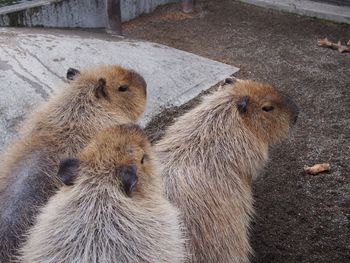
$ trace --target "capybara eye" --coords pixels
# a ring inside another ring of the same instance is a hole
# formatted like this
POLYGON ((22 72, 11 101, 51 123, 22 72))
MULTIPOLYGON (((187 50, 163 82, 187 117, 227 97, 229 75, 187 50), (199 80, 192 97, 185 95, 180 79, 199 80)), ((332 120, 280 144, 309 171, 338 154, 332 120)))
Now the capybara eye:
POLYGON ((123 85, 119 87, 118 90, 122 92, 124 92, 128 90, 129 86, 127 85, 123 85))
POLYGON ((262 107, 262 110, 268 112, 269 112, 273 111, 274 107, 272 106, 266 106, 262 107))

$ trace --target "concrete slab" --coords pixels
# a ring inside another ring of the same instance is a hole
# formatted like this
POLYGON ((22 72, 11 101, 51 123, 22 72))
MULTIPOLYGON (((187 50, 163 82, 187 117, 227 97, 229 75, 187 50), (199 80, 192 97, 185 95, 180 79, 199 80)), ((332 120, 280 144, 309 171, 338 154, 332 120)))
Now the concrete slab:
POLYGON ((65 80, 66 70, 70 67, 82 68, 97 64, 105 63, 109 64, 113 63, 134 69, 143 75, 148 84, 148 105, 146 113, 142 119, 144 125, 151 117, 160 112, 161 108, 170 105, 180 105, 226 77, 236 72, 238 68, 211 60, 189 53, 158 44, 119 37, 110 36, 102 33, 95 33, 79 31, 36 29, 10 29, 0 29, 0 139, 0 150, 5 143, 15 136, 18 125, 23 119, 26 113, 42 101, 48 98, 49 94, 65 80))
MULTIPOLYGON (((68 28, 105 28, 105 6, 104 1, 88 0, 36 0, 34 1, 8 6, 0 8, 0 26, 8 26, 13 27, 17 26, 26 27, 36 27, 40 26, 45 27, 68 28)), ((178 0, 139 0, 135 1, 125 0, 120 0, 122 21, 126 21, 135 18, 143 13, 150 13, 158 6, 173 2, 178 0)))
POLYGON ((264 7, 271 8, 307 16, 315 17, 328 20, 337 22, 342 23, 350 24, 350 7, 346 5, 342 6, 306 0, 297 0, 299 1, 291 0, 241 0, 239 1, 264 7))

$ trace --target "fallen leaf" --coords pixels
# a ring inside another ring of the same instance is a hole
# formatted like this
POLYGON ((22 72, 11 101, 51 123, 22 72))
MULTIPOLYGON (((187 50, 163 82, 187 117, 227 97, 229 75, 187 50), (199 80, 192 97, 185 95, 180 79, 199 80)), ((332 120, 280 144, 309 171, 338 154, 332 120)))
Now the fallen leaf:
POLYGON ((334 49, 335 49, 342 53, 345 52, 350 52, 350 39, 349 42, 347 44, 347 46, 341 44, 341 41, 338 41, 338 43, 335 43, 328 40, 328 38, 326 38, 318 40, 318 46, 331 48, 334 49))
POLYGON ((318 44, 319 46, 323 46, 327 47, 331 46, 332 42, 329 41, 328 38, 326 38, 318 40, 318 44))
POLYGON ((330 164, 328 163, 323 163, 321 164, 316 164, 310 167, 308 166, 304 166, 304 171, 309 174, 315 175, 324 172, 328 172, 330 169, 330 164))

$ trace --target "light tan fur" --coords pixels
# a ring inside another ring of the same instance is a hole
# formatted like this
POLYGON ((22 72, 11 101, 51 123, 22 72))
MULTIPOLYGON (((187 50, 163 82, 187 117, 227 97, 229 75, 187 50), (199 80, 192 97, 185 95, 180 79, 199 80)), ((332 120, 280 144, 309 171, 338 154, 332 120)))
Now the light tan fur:
POLYGON ((50 200, 39 216, 36 224, 29 232, 29 238, 22 250, 21 262, 69 263, 148 262, 167 262, 171 263, 184 262, 184 241, 179 227, 178 212, 163 195, 160 178, 150 145, 141 129, 137 127, 124 125, 118 127, 110 128, 103 131, 79 154, 80 168, 73 186, 65 186, 54 196, 50 200), (136 165, 137 169, 138 182, 131 196, 127 196, 121 186, 119 168, 126 165, 136 165), (146 156, 145 161, 141 163, 142 156, 146 156))
POLYGON ((171 202, 179 208, 183 215, 187 235, 189 240, 186 247, 190 262, 218 262, 222 263, 243 262, 249 262, 249 256, 252 251, 250 246, 248 233, 250 221, 254 211, 251 184, 263 167, 268 158, 268 146, 287 136, 291 125, 296 119, 298 109, 294 103, 271 86, 251 81, 240 80, 233 85, 225 85, 219 90, 204 97, 202 103, 178 119, 167 131, 164 137, 155 146, 156 155, 161 163, 164 191, 171 202), (244 96, 249 96, 249 101, 245 112, 239 112, 237 108, 238 103, 244 96), (274 106, 274 111, 266 112, 261 109, 266 106, 274 106))
POLYGON ((19 243, 23 242, 23 234, 31 225, 39 207, 46 203, 48 199, 60 184, 54 176, 57 172, 59 160, 74 155, 85 146, 94 135, 102 129, 111 125, 135 122, 144 110, 146 102, 146 84, 142 77, 135 72, 116 65, 101 65, 84 70, 71 82, 57 91, 52 97, 35 111, 25 122, 20 132, 20 138, 11 144, 1 165, 0 180, 0 234, 3 239, 0 243, 0 262, 9 262, 11 257, 15 254, 19 243), (96 90, 102 83, 104 87, 104 96, 96 96, 96 90), (120 92, 117 88, 126 84, 130 86, 127 92, 120 92))

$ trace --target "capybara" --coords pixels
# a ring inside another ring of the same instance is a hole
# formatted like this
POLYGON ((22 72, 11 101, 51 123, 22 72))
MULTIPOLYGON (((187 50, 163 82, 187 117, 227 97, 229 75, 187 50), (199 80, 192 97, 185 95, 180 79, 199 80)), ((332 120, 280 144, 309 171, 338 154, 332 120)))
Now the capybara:
POLYGON ((56 190, 60 183, 55 177, 60 159, 73 156, 85 146, 94 135, 103 128, 111 125, 135 122, 144 110, 146 102, 146 84, 143 78, 135 72, 116 65, 100 65, 77 73, 71 81, 28 117, 19 133, 19 139, 11 143, 9 148, 6 152, 1 165, 0 178, 0 262, 10 262, 18 247, 23 240, 23 234, 32 225, 34 217, 40 208, 56 190))
POLYGON ((237 262, 248 262, 251 249, 248 230, 253 211, 253 202, 251 184, 265 165, 268 158, 268 146, 279 141, 287 136, 298 115, 298 109, 295 103, 288 97, 269 85, 251 81, 227 79, 222 87, 215 92, 204 97, 202 103, 185 114, 169 127, 165 135, 155 146, 156 154, 161 164, 163 181, 165 194, 174 205, 179 208, 184 220, 186 234, 189 238, 186 246, 189 262, 218 262, 222 263, 237 262))
POLYGON ((136 125, 123 125, 103 130, 76 158, 69 158, 61 161, 58 176, 65 185, 51 198, 46 206, 41 210, 36 223, 29 232, 29 236, 21 252, 20 261, 27 263, 39 262, 52 263, 66 263, 77 262, 81 263, 148 262, 161 262, 176 263, 184 261, 185 254, 184 241, 180 228, 177 209, 167 200, 163 194, 160 174, 150 145, 143 131, 136 125))

